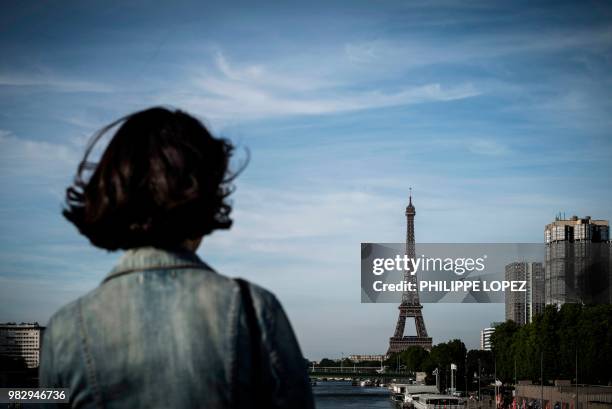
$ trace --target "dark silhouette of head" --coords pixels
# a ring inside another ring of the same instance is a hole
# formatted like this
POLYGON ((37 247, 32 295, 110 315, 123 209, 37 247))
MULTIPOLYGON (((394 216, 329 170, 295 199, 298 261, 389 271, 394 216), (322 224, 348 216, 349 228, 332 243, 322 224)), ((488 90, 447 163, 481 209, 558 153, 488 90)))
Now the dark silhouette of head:
POLYGON ((126 116, 103 128, 93 137, 78 168, 74 183, 67 188, 64 215, 96 246, 110 250, 149 246, 164 248, 178 247, 187 240, 196 240, 218 229, 228 229, 232 223, 230 217, 231 207, 226 200, 232 191, 231 182, 236 175, 229 172, 229 161, 234 148, 229 141, 212 136, 200 121, 181 111, 155 107, 126 116), (119 124, 119 128, 107 146, 98 163, 89 162, 89 157, 94 146, 104 134, 119 124))

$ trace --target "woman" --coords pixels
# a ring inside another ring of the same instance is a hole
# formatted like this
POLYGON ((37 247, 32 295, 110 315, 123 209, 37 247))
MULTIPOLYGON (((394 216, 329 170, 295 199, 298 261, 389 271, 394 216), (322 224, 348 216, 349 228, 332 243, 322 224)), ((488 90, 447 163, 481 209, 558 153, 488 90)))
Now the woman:
POLYGON ((231 227, 230 206, 226 200, 231 191, 228 164, 233 148, 229 142, 212 136, 201 123, 184 112, 153 108, 124 117, 103 129, 90 144, 80 165, 73 185, 67 189, 67 204, 63 213, 93 245, 108 250, 126 250, 119 262, 96 289, 60 309, 50 320, 44 338, 40 376, 41 387, 69 387, 71 407, 122 408, 313 408, 313 401, 304 361, 294 334, 281 306, 273 294, 257 286, 218 274, 194 254, 205 234, 231 227), (97 165, 88 161, 89 154, 102 135, 120 123, 119 127, 97 165))

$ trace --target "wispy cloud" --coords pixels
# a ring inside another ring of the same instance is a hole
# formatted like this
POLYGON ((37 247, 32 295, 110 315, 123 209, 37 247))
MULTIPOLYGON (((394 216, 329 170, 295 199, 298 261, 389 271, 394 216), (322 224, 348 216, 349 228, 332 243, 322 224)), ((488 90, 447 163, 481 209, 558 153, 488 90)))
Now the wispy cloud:
POLYGON ((467 141, 467 147, 469 151, 476 154, 485 155, 498 156, 507 154, 511 152, 508 146, 502 142, 491 139, 480 138, 476 138, 467 141))
POLYGON ((286 69, 282 67, 282 62, 268 59, 265 64, 246 62, 240 65, 232 64, 221 50, 218 49, 213 53, 212 58, 214 69, 210 76, 214 78, 220 77, 225 80, 275 90, 279 92, 306 92, 335 87, 345 84, 343 80, 334 76, 317 75, 315 71, 307 69, 298 70, 296 69, 286 69))
POLYGON ((447 35, 427 35, 423 37, 389 38, 351 42, 344 45, 344 53, 349 60, 357 64, 376 66, 386 66, 398 71, 425 65, 462 63, 467 64, 478 64, 493 58, 506 57, 519 54, 539 53, 552 54, 560 51, 589 49, 594 52, 604 52, 612 42, 612 27, 592 27, 579 30, 551 28, 537 30, 537 34, 526 29, 522 31, 513 30, 497 32, 493 35, 487 36, 481 33, 469 34, 463 33, 449 42, 447 35))
MULTIPOLYGON (((264 64, 245 64, 233 66, 222 53, 216 53, 214 60, 214 70, 196 75, 188 81, 191 92, 171 95, 170 100, 179 100, 182 105, 207 114, 211 118, 238 118, 246 119, 292 115, 307 115, 328 114, 438 101, 448 101, 468 98, 479 95, 481 91, 472 83, 466 83, 446 86, 436 82, 410 86, 398 86, 394 89, 379 89, 370 87, 365 84, 355 84, 349 89, 339 86, 342 82, 340 74, 338 81, 328 78, 305 75, 301 72, 289 73, 277 73, 264 64)), ((168 94, 160 98, 169 98, 168 94)))
POLYGON ((115 90, 111 85, 99 82, 94 82, 72 78, 67 78, 38 74, 34 74, 0 73, 0 86, 20 87, 37 88, 50 89, 57 92, 84 92, 107 93, 115 90))
POLYGON ((62 177, 68 169, 74 169, 79 157, 78 152, 73 148, 67 145, 41 141, 20 138, 16 136, 9 131, 4 130, 0 130, 0 174, 3 178, 18 177, 21 179, 28 177, 42 177, 44 180, 43 185, 51 178, 62 177))

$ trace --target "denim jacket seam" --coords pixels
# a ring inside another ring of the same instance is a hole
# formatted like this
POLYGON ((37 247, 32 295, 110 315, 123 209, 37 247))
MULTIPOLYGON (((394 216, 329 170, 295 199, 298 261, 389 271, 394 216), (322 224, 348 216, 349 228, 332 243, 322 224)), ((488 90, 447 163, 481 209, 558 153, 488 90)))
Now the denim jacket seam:
POLYGON ((237 285, 234 281, 233 290, 233 295, 229 312, 230 321, 229 330, 229 336, 233 341, 229 354, 229 373, 230 397, 232 404, 229 406, 238 407, 238 403, 237 398, 238 394, 237 387, 237 382, 239 367, 238 357, 237 355, 239 340, 239 334, 240 318, 238 306, 238 301, 240 298, 240 293, 237 285))
MULTIPOLYGON (((43 353, 47 353, 46 357, 40 359, 46 359, 45 377, 48 384, 42 385, 40 386, 49 387, 57 387, 61 384, 58 380, 58 374, 55 359, 56 354, 55 349, 56 344, 53 340, 53 332, 51 331, 53 322, 53 316, 49 321, 46 332, 43 335, 43 345, 47 344, 48 348, 43 353)), ((39 381, 41 376, 39 367, 39 381)), ((44 357, 42 350, 41 353, 44 357)))
POLYGON ((270 371, 276 387, 280 387, 282 383, 283 378, 283 374, 279 372, 278 357, 278 353, 273 347, 276 336, 276 314, 273 314, 270 308, 266 308, 262 315, 265 321, 263 321, 269 323, 268 330, 268 345, 270 356, 270 371))
POLYGON ((147 271, 166 270, 193 269, 208 270, 213 271, 205 264, 196 264, 192 263, 190 264, 159 265, 144 266, 127 268, 121 269, 114 271, 108 275, 103 279, 102 284, 103 284, 115 278, 128 274, 147 271))
POLYGON ((78 317, 80 329, 83 350, 85 357, 85 362, 86 366, 87 376, 92 385, 94 400, 96 407, 103 408, 102 399, 99 386, 95 374, 95 370, 93 366, 93 358, 90 353, 85 328, 81 300, 79 300, 78 305, 78 317))

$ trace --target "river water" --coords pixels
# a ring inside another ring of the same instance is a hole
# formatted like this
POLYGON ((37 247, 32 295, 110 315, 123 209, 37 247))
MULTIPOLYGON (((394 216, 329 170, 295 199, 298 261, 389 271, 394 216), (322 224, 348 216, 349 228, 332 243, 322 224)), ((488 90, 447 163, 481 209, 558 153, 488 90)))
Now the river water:
POLYGON ((327 381, 325 382, 319 382, 313 389, 317 409, 342 409, 346 408, 359 409, 389 409, 394 407, 390 399, 390 392, 387 388, 375 387, 368 387, 352 386, 351 382, 343 381, 327 381))

